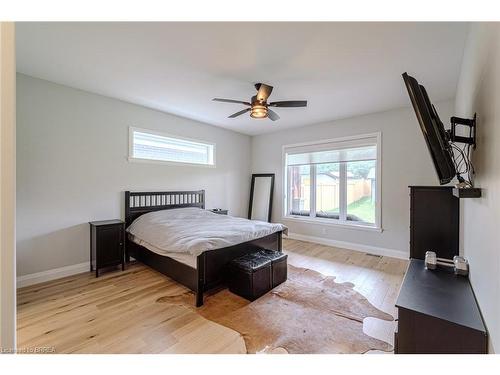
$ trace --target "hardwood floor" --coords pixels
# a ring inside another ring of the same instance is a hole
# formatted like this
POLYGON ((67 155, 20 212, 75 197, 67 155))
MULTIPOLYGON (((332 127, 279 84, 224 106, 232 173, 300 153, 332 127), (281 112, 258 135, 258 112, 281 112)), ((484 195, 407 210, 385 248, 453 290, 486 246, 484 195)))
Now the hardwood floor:
MULTIPOLYGON (((18 348, 45 347, 47 352, 66 353, 246 353, 245 344, 238 333, 205 319, 184 307, 155 303, 159 297, 177 294, 185 288, 157 272, 140 264, 133 264, 126 271, 106 273, 97 279, 90 272, 24 288, 18 290, 18 348)), ((291 265, 317 270, 326 275, 336 276, 338 282, 349 281, 355 284, 355 289, 362 294, 373 304, 380 309, 395 316, 396 312, 394 305, 407 264, 406 261, 294 240, 285 239, 283 243, 291 265)), ((392 344, 395 323, 367 317, 363 325, 365 333, 392 344)))

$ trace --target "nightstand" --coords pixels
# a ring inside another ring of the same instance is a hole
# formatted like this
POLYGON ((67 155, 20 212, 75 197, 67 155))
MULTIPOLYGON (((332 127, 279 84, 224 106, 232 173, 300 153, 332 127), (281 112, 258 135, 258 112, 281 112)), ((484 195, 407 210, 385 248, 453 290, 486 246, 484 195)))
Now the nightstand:
POLYGON ((123 271, 125 267, 125 223, 121 220, 107 220, 103 221, 97 221, 89 222, 90 226, 90 270, 95 272, 97 277, 98 277, 100 269, 121 264, 123 271))
POLYGON ((209 211, 214 213, 222 215, 226 215, 228 214, 228 210, 227 210, 216 208, 212 209, 209 209, 209 211))

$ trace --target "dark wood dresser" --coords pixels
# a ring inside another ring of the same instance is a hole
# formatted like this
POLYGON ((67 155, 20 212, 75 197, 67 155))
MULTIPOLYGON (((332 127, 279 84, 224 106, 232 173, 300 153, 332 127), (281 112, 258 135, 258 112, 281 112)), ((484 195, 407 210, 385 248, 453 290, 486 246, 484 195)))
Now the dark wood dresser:
POLYGON ((425 259, 425 251, 434 251, 438 257, 450 259, 459 254, 459 199, 453 195, 453 187, 433 186, 410 186, 410 258, 417 259, 425 259))
POLYGON ((400 354, 421 353, 419 354, 487 353, 488 347, 487 332, 468 278, 456 275, 448 269, 426 270, 422 260, 411 259, 396 304, 398 311, 398 322, 395 334, 395 353, 400 354))
POLYGON ((125 222, 121 220, 106 220, 104 221, 97 221, 89 222, 90 226, 90 270, 95 272, 96 276, 98 278, 100 269, 118 265, 121 264, 123 271, 125 266, 125 222))

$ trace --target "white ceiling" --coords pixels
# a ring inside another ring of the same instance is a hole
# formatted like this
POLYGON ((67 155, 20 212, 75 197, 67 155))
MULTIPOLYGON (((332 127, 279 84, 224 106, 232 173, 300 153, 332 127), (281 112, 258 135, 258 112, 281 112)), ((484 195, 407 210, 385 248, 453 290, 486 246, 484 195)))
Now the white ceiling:
POLYGON ((18 23, 16 32, 17 42, 17 70, 22 73, 149 107, 252 135, 410 105, 400 75, 406 71, 415 76, 425 85, 433 101, 454 98, 468 27, 467 23, 18 23), (248 101, 255 92, 253 85, 257 81, 275 86, 270 101, 305 99, 309 101, 308 108, 276 108, 281 118, 278 122, 251 119, 247 114, 228 120, 227 116, 244 108, 240 105, 212 102, 214 96, 248 101))

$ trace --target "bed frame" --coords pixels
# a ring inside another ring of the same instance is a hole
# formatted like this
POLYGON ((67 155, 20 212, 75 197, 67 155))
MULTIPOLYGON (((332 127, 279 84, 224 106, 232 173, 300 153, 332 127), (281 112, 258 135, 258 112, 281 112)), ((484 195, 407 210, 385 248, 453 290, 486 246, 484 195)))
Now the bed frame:
MULTIPOLYGON (((182 284, 194 291, 196 296, 196 307, 203 306, 203 297, 205 292, 224 283, 226 278, 226 266, 232 260, 245 254, 256 252, 260 247, 282 252, 282 231, 258 239, 232 246, 204 252, 197 257, 197 267, 193 268, 166 256, 159 255, 133 242, 126 237, 126 259, 129 263, 130 256, 182 284)), ((127 228, 137 217, 149 212, 168 209, 191 207, 205 208, 205 190, 197 191, 149 192, 125 192, 125 220, 127 228)))

